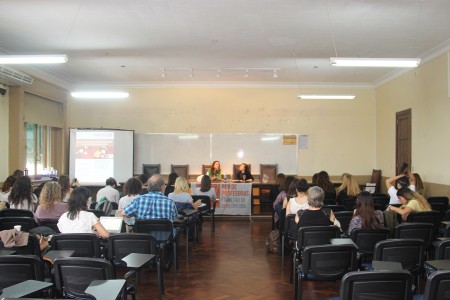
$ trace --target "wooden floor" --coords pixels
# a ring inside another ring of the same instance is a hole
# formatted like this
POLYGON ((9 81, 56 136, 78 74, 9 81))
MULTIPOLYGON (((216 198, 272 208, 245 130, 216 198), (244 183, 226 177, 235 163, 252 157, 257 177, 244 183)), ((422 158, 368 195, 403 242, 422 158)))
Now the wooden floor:
MULTIPOLYGON (((182 236, 179 251, 180 266, 176 278, 173 272, 173 267, 170 272, 165 272, 165 292, 164 299, 227 299, 293 299, 294 286, 289 283, 290 260, 288 255, 285 264, 285 268, 281 271, 280 256, 266 252, 265 241, 271 229, 271 222, 270 218, 262 219, 254 219, 252 223, 249 218, 241 219, 231 219, 221 218, 216 221, 216 232, 214 236, 210 236, 210 223, 205 220, 199 242, 190 244, 189 262, 185 257, 185 240, 182 236)), ((304 282, 303 300, 327 299, 338 294, 339 283, 331 282, 304 282)), ((156 273, 145 269, 142 273, 138 291, 137 299, 157 299, 157 286, 156 273)))

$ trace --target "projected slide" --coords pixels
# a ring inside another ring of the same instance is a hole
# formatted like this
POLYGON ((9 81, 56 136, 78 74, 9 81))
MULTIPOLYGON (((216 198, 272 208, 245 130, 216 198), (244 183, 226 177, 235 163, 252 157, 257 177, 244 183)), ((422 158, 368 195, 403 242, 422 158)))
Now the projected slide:
POLYGON ((133 131, 114 130, 70 129, 70 177, 78 179, 81 184, 88 185, 104 185, 107 178, 113 177, 119 182, 124 182, 133 175, 133 131))

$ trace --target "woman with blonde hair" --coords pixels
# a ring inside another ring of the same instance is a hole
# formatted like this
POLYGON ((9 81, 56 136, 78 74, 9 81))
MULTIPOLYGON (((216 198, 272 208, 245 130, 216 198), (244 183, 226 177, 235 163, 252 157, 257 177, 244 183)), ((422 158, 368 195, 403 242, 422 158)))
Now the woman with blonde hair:
POLYGON ((337 195, 336 200, 337 204, 341 204, 344 199, 352 197, 356 197, 361 191, 359 187, 358 183, 351 174, 347 173, 343 173, 345 174, 342 174, 342 184, 338 187, 336 191, 337 195))
POLYGON ((175 181, 175 185, 174 192, 170 193, 169 192, 168 198, 172 200, 177 204, 177 208, 191 208, 190 206, 185 204, 191 204, 194 209, 198 209, 198 207, 202 204, 201 200, 197 200, 196 202, 193 202, 192 196, 190 195, 189 190, 190 190, 189 185, 187 181, 184 177, 178 177, 175 181))
POLYGON ((404 187, 397 190, 397 196, 402 205, 401 207, 397 207, 390 205, 388 206, 387 210, 393 211, 401 215, 403 220, 406 220, 409 214, 413 212, 423 212, 432 210, 430 205, 424 197, 418 193, 408 188, 404 187))
POLYGON ((39 197, 39 205, 36 210, 35 217, 37 220, 42 219, 59 219, 61 215, 68 211, 68 207, 66 203, 61 202, 62 198, 61 187, 59 183, 54 181, 47 181, 44 185, 39 197))

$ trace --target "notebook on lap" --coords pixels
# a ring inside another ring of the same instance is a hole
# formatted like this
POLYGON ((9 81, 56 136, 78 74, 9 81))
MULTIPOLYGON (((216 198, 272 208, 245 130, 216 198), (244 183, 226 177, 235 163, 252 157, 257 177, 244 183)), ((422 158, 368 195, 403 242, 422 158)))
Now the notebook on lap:
POLYGON ((120 233, 122 229, 123 222, 123 218, 121 217, 113 217, 103 216, 101 217, 100 218, 100 222, 106 230, 110 233, 120 233))

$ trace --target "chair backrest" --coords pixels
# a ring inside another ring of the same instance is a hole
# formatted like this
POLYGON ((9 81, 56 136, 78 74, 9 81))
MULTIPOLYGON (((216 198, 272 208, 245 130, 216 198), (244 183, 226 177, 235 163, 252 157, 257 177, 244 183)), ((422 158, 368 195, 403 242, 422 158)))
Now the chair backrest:
POLYGON ((93 213, 95 214, 97 218, 99 218, 103 216, 106 216, 105 212, 103 210, 97 209, 89 209, 88 211, 93 213))
POLYGON ((389 229, 383 228, 372 230, 366 230, 359 228, 361 229, 356 229, 351 233, 350 237, 355 243, 358 247, 358 251, 369 255, 374 253, 374 249, 376 244, 380 241, 385 240, 389 237, 390 233, 389 229))
POLYGON ((353 216, 353 212, 351 211, 336 211, 338 212, 334 212, 335 218, 340 222, 342 231, 346 233, 348 232, 349 225, 351 220, 353 216))
POLYGON ((448 210, 449 204, 449 198, 446 196, 431 196, 433 197, 428 197, 427 199, 430 205, 437 203, 443 204, 444 206, 443 208, 444 212, 448 210))
POLYGON ((211 200, 209 196, 207 195, 192 195, 193 202, 196 202, 197 200, 201 200, 202 203, 206 204, 206 208, 203 210, 200 211, 203 212, 203 211, 208 213, 210 212, 212 208, 211 204, 211 200))
POLYGON ((431 223, 403 223, 396 226, 394 233, 394 238, 399 239, 418 239, 416 238, 422 239, 427 246, 431 245, 434 238, 434 225, 431 223))
POLYGON ((32 255, 7 255, 3 256, 0 256, 0 289, 3 289, 12 285, 28 280, 33 280, 44 281, 44 273, 41 260, 38 256, 32 255))
POLYGON ((208 171, 210 170, 212 166, 209 164, 202 164, 202 174, 200 175, 207 175, 208 171))
POLYGON ((0 211, 0 217, 17 217, 15 216, 29 217, 34 218, 34 216, 33 212, 29 210, 19 209, 5 209, 0 211))
POLYGON ((260 164, 260 181, 263 182, 272 182, 272 183, 276 181, 276 177, 278 173, 278 169, 277 164, 260 164))
MULTIPOLYGON (((329 205, 336 205, 336 199, 334 198, 324 198, 323 203, 328 206, 329 205)), ((345 207, 344 208, 345 210, 345 207)))
POLYGON ((402 264, 403 269, 411 271, 416 271, 423 267, 424 259, 425 247, 425 243, 420 239, 390 239, 388 240, 384 240, 379 242, 375 245, 374 260, 397 262, 403 263, 402 264))
POLYGON ((447 270, 443 271, 438 271, 434 272, 428 276, 427 282, 425 288, 424 295, 424 299, 431 300, 441 300, 450 298, 449 294, 450 288, 450 271, 447 270))
POLYGON ((115 279, 114 269, 111 263, 105 259, 97 258, 75 257, 69 258, 59 258, 55 260, 53 265, 54 271, 54 277, 56 288, 63 297, 65 293, 72 291, 79 293, 84 293, 85 289, 89 286, 92 281, 97 280, 102 280, 115 279))
POLYGON ((171 168, 171 173, 176 173, 179 177, 183 177, 188 180, 189 178, 189 166, 188 164, 184 165, 173 165, 172 163, 171 168))
POLYGON ((340 229, 336 226, 332 225, 330 226, 313 226, 301 227, 298 229, 297 240, 297 248, 301 250, 308 246, 330 244, 331 239, 340 237, 340 229))
POLYGON ((345 207, 347 211, 353 211, 356 205, 356 197, 348 197, 350 198, 343 199, 341 204, 345 207))
POLYGON ((374 183, 376 184, 375 189, 375 193, 379 193, 380 189, 381 177, 381 170, 379 170, 373 169, 370 181, 370 183, 374 183))
POLYGON ((301 267, 305 279, 327 280, 340 279, 345 274, 351 271, 355 271, 358 269, 357 254, 356 256, 357 250, 355 245, 315 245, 311 246, 305 247, 303 253, 303 261, 301 267))
POLYGON ((440 241, 435 244, 435 259, 437 260, 446 259, 450 259, 450 240, 443 240, 445 241, 440 241))
POLYGON ((160 174, 161 172, 161 164, 143 164, 143 174, 145 174, 149 179, 152 175, 156 174, 160 174))
POLYGON ((341 211, 346 211, 346 207, 342 205, 324 205, 323 208, 328 208, 332 210, 334 214, 335 213, 341 211))
POLYGON ((6 230, 13 229, 15 225, 21 225, 21 231, 28 232, 37 226, 36 222, 33 217, 15 216, 7 216, 3 217, 0 217, 0 231, 2 230, 6 230))
POLYGON ((63 233, 54 235, 50 241, 50 245, 52 250, 75 250, 73 257, 77 257, 100 258, 101 254, 99 238, 95 234, 85 233, 63 233))
POLYGON ((383 196, 373 196, 373 200, 375 209, 382 210, 383 212, 388 205, 390 200, 390 197, 387 195, 383 196))
POLYGON ((8 248, 4 247, 4 245, 2 241, 0 241, 0 249, 4 249, 16 251, 16 254, 25 255, 35 255, 39 257, 41 256, 40 244, 38 239, 32 235, 29 235, 28 240, 28 244, 24 246, 16 247, 12 247, 8 248))
POLYGON ((442 219, 440 216, 440 211, 436 211, 432 210, 434 211, 420 212, 414 212, 409 214, 407 218, 407 222, 426 223, 432 223, 435 227, 436 231, 440 224, 442 219))
POLYGON ((39 219, 39 226, 45 226, 50 228, 56 232, 56 233, 60 233, 59 229, 57 225, 58 221, 58 219, 39 219))
POLYGON ((297 223, 295 221, 295 214, 290 214, 286 216, 284 224, 284 233, 287 240, 295 240, 297 239, 298 229, 297 223))
POLYGON ((398 300, 410 300, 412 296, 412 275, 407 271, 376 271, 366 272, 354 271, 344 275, 341 282, 340 293, 340 300, 369 299, 398 300))
POLYGON ((173 231, 173 224, 170 220, 166 219, 147 219, 149 220, 137 219, 135 223, 133 230, 137 233, 147 233, 151 231, 173 231))
POLYGON ((153 254, 157 255, 157 243, 156 239, 148 234, 134 233, 124 233, 120 234, 111 235, 108 240, 108 258, 113 261, 121 260, 124 257, 131 253, 153 254))

